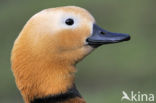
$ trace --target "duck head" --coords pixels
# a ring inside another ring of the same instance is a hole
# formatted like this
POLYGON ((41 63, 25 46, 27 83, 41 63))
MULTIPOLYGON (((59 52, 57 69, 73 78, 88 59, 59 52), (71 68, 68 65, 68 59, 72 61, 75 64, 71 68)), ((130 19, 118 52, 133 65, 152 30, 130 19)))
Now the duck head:
POLYGON ((67 90, 73 86, 74 78, 74 74, 76 70, 74 65, 83 58, 87 55, 94 49, 104 44, 116 43, 119 42, 129 40, 130 36, 127 34, 117 33, 113 33, 105 30, 101 28, 96 24, 95 20, 91 14, 83 8, 72 6, 68 6, 64 7, 60 7, 48 9, 42 11, 34 15, 26 24, 16 40, 13 47, 11 60, 12 62, 12 69, 14 73, 16 79, 16 83, 24 98, 26 103, 30 103, 34 98, 38 98, 47 96, 52 95, 56 95, 61 93, 65 93, 67 90))

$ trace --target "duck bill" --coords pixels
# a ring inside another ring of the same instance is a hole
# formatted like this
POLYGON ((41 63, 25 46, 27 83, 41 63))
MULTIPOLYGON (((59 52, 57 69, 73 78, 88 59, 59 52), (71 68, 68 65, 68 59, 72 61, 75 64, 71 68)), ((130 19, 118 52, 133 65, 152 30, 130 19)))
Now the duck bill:
POLYGON ((91 36, 87 38, 88 45, 90 45, 94 47, 96 47, 100 46, 104 44, 109 44, 116 43, 124 41, 126 41, 130 40, 130 36, 128 34, 120 33, 115 33, 107 31, 99 27, 98 25, 94 24, 93 25, 93 32, 91 36))

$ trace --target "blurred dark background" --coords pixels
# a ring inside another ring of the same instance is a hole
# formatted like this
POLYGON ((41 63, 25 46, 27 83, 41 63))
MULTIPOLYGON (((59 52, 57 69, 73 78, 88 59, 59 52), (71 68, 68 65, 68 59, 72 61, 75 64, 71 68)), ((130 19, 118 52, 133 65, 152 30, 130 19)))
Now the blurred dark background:
MULTIPOLYGON (((10 68, 10 54, 12 47, 14 41, 25 24, 28 19, 33 15, 43 9, 56 7, 59 6, 74 5, 79 6, 85 8, 91 12, 96 19, 97 23, 104 28, 110 31, 115 32, 129 33, 132 38, 130 41, 117 44, 109 45, 105 45, 99 48, 92 53, 81 62, 77 66, 78 70, 76 82, 79 89, 81 93, 88 103, 120 103, 123 90, 129 93, 132 91, 144 93, 152 93, 156 95, 156 10, 156 0, 0 0, 0 103, 24 103, 20 94, 15 84, 14 78, 12 72, 10 68)), ((126 100, 124 103, 128 103, 126 100)))

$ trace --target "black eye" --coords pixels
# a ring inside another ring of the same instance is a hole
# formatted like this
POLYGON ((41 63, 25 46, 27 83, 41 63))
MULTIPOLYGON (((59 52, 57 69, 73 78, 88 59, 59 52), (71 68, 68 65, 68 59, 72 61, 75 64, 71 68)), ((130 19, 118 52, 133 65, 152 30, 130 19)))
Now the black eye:
POLYGON ((74 24, 74 20, 70 18, 68 18, 65 22, 66 24, 71 26, 72 25, 74 24))

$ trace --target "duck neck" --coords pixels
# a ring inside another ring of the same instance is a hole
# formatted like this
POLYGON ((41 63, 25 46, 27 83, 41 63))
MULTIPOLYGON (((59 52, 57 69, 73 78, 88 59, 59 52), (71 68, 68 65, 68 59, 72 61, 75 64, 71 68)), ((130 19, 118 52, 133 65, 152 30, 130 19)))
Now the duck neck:
MULTIPOLYGON (((27 103, 61 103, 59 102, 63 103, 69 101, 72 103, 76 100, 77 101, 81 101, 76 103, 84 103, 84 102, 75 86, 74 80, 75 78, 75 74, 76 70, 74 66, 70 66, 65 64, 47 63, 42 63, 40 60, 38 64, 38 62, 33 62, 33 66, 35 63, 35 67, 31 68, 27 64, 27 68, 23 68, 23 73, 28 73, 23 75, 26 77, 23 77, 16 79, 16 81, 21 92, 26 102, 27 103), (30 71, 32 72, 27 72, 30 71)), ((30 65, 31 67, 31 64, 30 65)))
MULTIPOLYGON (((23 65, 13 65, 15 78, 16 78, 16 83, 26 103, 68 103, 67 101, 71 101, 69 103, 78 103, 85 103, 83 99, 81 97, 75 86, 75 75, 76 69, 73 65, 69 65, 64 63, 58 62, 58 63, 51 61, 46 61, 42 59, 34 60, 31 61, 31 58, 27 63, 27 59, 24 61, 20 59, 22 61, 17 60, 17 62, 23 65)), ((16 63, 12 63, 15 64, 17 64, 16 63)), ((15 62, 16 62, 16 60, 14 61, 15 62)))

